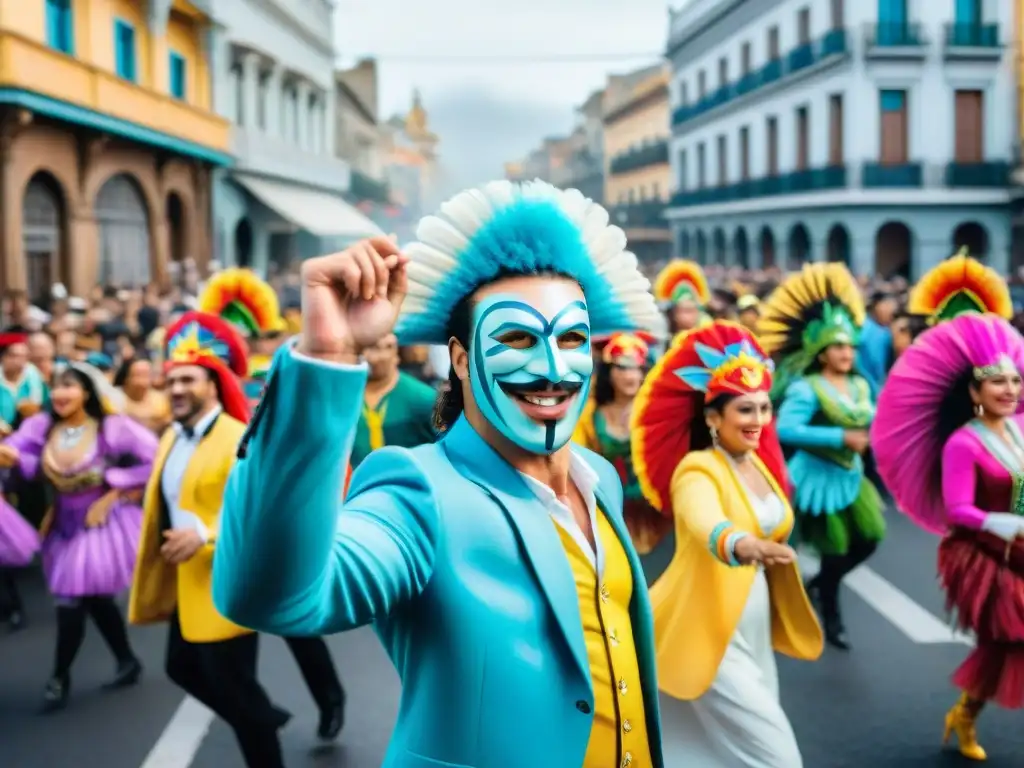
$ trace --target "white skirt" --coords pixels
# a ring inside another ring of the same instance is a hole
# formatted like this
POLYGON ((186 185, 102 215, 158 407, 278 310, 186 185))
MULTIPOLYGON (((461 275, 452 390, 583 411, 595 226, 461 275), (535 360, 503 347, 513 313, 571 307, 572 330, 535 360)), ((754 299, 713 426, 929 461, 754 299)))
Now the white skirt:
POLYGON ((748 601, 711 687, 698 700, 676 703, 672 720, 664 723, 664 729, 674 743, 673 756, 679 756, 678 766, 691 765, 703 768, 802 768, 802 760, 792 728, 780 704, 778 675, 771 639, 771 617, 769 587, 762 568, 758 570, 748 601))

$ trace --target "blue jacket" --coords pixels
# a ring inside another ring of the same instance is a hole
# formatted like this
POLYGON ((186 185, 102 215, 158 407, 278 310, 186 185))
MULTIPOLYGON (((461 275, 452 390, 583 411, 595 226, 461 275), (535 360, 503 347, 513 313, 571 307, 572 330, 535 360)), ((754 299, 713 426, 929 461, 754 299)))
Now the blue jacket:
MULTIPOLYGON (((246 457, 236 463, 226 490, 215 557, 213 594, 216 606, 228 619, 253 629, 286 636, 335 633, 372 623, 403 682, 400 710, 383 768, 578 768, 583 762, 592 725, 594 700, 574 578, 553 522, 522 477, 462 419, 437 444, 376 450, 355 471, 347 500, 341 503, 345 466, 363 399, 366 368, 334 366, 300 357, 285 347, 275 359, 263 417, 253 432, 246 457)), ((596 495, 625 548, 633 571, 632 619, 653 762, 663 768, 652 617, 644 575, 621 516, 622 487, 612 465, 593 453, 576 448, 600 476, 596 495)))

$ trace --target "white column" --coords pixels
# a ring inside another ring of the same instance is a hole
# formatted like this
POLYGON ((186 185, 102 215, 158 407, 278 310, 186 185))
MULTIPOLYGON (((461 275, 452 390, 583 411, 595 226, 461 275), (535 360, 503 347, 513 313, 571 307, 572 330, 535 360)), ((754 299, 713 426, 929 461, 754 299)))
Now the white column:
POLYGON ((248 130, 256 130, 258 123, 257 119, 258 109, 260 56, 252 51, 243 55, 242 62, 243 112, 241 124, 248 130))
POLYGON ((309 101, 311 93, 311 86, 307 81, 301 80, 297 83, 298 102, 297 117, 298 139, 297 146, 302 149, 309 149, 309 138, 310 110, 309 101))
POLYGON ((266 83, 265 126, 265 133, 269 136, 276 137, 282 134, 282 118, 281 114, 282 96, 282 70, 277 62, 272 62, 266 83))

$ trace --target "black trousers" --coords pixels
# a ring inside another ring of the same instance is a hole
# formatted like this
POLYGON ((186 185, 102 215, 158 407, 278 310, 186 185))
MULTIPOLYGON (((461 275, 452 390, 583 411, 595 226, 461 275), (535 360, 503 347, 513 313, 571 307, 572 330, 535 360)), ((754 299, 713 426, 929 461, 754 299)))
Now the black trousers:
POLYGON ((328 648, 322 637, 290 637, 284 638, 299 668, 304 681, 319 709, 323 711, 344 703, 344 692, 328 648))
POLYGON ((278 730, 289 720, 289 714, 273 705, 257 678, 258 635, 253 633, 223 641, 210 643, 190 643, 182 637, 179 620, 176 613, 170 623, 165 666, 168 677, 187 693, 205 705, 232 728, 248 768, 284 768, 278 730))

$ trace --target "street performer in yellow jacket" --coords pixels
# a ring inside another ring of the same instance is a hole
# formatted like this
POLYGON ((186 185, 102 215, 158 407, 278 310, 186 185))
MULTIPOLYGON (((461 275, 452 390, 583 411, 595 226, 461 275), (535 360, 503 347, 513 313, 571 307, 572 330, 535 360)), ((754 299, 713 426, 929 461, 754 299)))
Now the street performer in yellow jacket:
POLYGON ((659 689, 685 703, 681 720, 665 727, 685 746, 679 764, 711 768, 802 768, 801 756, 791 726, 781 706, 774 650, 805 661, 818 658, 823 648, 822 633, 805 591, 793 550, 785 544, 793 525, 793 513, 787 500, 785 465, 773 427, 770 397, 773 365, 754 337, 740 324, 719 321, 683 334, 649 373, 634 403, 632 421, 633 467, 651 506, 675 520, 675 552, 669 567, 650 589, 655 628, 659 689))
POLYGON ((246 373, 245 344, 229 324, 211 315, 190 311, 168 329, 166 347, 167 387, 176 424, 163 435, 144 499, 144 518, 128 618, 135 624, 170 621, 166 662, 168 678, 224 719, 234 731, 247 765, 271 768, 283 767, 278 732, 291 716, 273 705, 256 678, 258 635, 227 620, 214 608, 211 593, 213 559, 224 487, 250 413, 237 375, 246 373))

